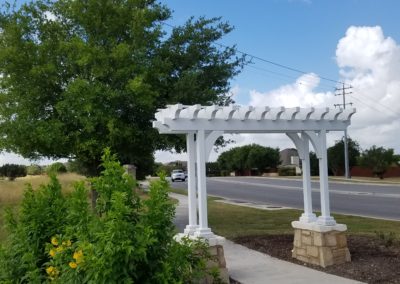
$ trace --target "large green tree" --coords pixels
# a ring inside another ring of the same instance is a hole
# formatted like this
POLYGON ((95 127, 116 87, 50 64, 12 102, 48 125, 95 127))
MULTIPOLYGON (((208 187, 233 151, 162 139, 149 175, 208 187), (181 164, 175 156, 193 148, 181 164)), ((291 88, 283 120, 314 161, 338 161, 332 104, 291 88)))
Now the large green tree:
POLYGON ((234 47, 222 48, 214 43, 233 29, 218 18, 191 18, 182 26, 171 28, 166 22, 171 16, 171 12, 166 6, 151 0, 42 0, 18 6, 5 4, 2 8, 0 18, 0 150, 14 151, 28 158, 48 157, 77 159, 92 175, 98 173, 102 149, 108 146, 117 154, 123 163, 133 163, 138 166, 139 176, 151 170, 154 149, 183 148, 182 137, 161 137, 152 127, 151 122, 157 109, 175 103, 192 104, 196 103, 225 105, 231 102, 228 95, 229 79, 240 71, 245 59, 236 57, 234 47))
POLYGON ((248 170, 256 169, 260 172, 268 168, 276 168, 280 163, 279 149, 275 149, 268 147, 264 147, 260 145, 254 144, 236 147, 224 152, 219 156, 217 161, 221 170, 236 171, 242 172, 248 170))
MULTIPOLYGON (((327 148, 328 162, 328 166, 331 172, 336 176, 341 172, 339 171, 344 172, 345 167, 344 150, 344 139, 336 142, 334 146, 327 148)), ((360 148, 358 142, 349 138, 347 139, 348 149, 349 169, 350 169, 357 164, 357 160, 360 155, 360 148)))
POLYGON ((382 147, 376 147, 374 144, 372 147, 364 151, 361 156, 360 161, 361 165, 368 167, 372 170, 375 175, 382 179, 384 174, 387 170, 390 165, 398 161, 394 154, 394 150, 390 148, 386 149, 382 147))

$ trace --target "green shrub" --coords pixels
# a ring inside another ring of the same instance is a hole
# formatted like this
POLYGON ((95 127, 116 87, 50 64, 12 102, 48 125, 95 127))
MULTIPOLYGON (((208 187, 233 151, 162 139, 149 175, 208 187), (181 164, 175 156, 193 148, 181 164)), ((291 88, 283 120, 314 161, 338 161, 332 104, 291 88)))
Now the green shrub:
POLYGON ((41 175, 43 172, 42 167, 36 164, 33 164, 27 167, 27 174, 30 175, 41 175))
POLYGON ((397 238, 395 233, 393 232, 389 232, 387 233, 379 231, 375 231, 375 233, 378 238, 383 244, 385 247, 389 247, 395 244, 400 241, 400 239, 397 238))
POLYGON ((296 174, 296 169, 293 167, 280 167, 279 166, 278 171, 279 176, 295 176, 296 174))
POLYGON ((226 170, 221 170, 220 175, 221 176, 230 176, 230 172, 226 170))
POLYGON ((78 160, 74 159, 76 160, 67 160, 69 161, 65 164, 67 171, 68 172, 75 173, 86 176, 90 176, 90 174, 89 170, 85 167, 83 163, 78 160))
POLYGON ((76 184, 72 194, 64 198, 61 194, 61 187, 53 174, 50 184, 33 191, 30 187, 26 190, 20 213, 15 217, 9 212, 7 216, 8 239, 0 251, 0 282, 33 283, 52 281, 59 283, 190 283, 208 272, 206 264, 209 257, 206 244, 185 239, 178 243, 173 239, 175 228, 173 224, 174 206, 168 196, 168 183, 164 175, 150 185, 149 199, 142 201, 133 190, 134 181, 127 175, 115 157, 106 149, 103 158, 103 170, 100 177, 91 180, 98 193, 96 212, 91 212, 88 200, 88 191, 83 182, 76 184))
POLYGON ((67 168, 66 167, 63 163, 59 162, 57 162, 52 164, 46 168, 46 172, 49 174, 55 173, 56 174, 61 173, 65 173, 67 172, 67 168))
POLYGON ((18 177, 23 177, 27 175, 27 171, 26 166, 22 165, 12 164, 6 164, 0 167, 0 176, 6 177, 11 181, 18 177))
POLYGON ((25 192, 17 218, 9 211, 7 211, 6 224, 9 233, 7 241, 0 254, 0 281, 9 280, 33 283, 42 282, 46 279, 42 272, 42 267, 49 261, 49 257, 46 251, 46 244, 51 237, 63 231, 64 224, 64 220, 66 213, 65 200, 61 193, 61 185, 53 175, 49 184, 34 191, 29 185, 25 192))

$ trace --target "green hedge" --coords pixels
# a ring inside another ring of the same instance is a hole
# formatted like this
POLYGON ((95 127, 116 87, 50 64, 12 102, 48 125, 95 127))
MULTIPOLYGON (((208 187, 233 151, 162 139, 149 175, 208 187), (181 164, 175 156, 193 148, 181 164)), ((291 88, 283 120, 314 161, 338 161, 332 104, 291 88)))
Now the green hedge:
POLYGON ((66 167, 63 163, 59 162, 57 162, 52 164, 46 168, 46 172, 49 174, 54 173, 65 173, 67 172, 67 168, 66 167))
POLYGON ((12 164, 6 164, 0 167, 0 176, 6 177, 10 180, 15 180, 15 178, 19 177, 23 177, 27 175, 27 171, 26 166, 22 165, 12 164))
POLYGON ((44 172, 43 171, 42 167, 36 164, 33 164, 27 167, 27 174, 30 175, 40 175, 44 172))
POLYGON ((293 167, 280 167, 279 166, 278 171, 279 176, 295 176, 296 174, 296 169, 293 167))

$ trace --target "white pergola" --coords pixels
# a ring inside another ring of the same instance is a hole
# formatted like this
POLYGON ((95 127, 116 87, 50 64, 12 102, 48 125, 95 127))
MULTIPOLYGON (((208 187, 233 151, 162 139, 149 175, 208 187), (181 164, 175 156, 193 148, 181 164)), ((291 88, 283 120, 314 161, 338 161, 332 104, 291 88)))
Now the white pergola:
POLYGON ((353 109, 344 109, 291 108, 279 107, 279 108, 240 106, 235 105, 223 107, 214 105, 210 106, 193 105, 189 106, 178 104, 168 106, 164 109, 160 109, 155 115, 156 120, 152 122, 154 127, 162 134, 186 134, 188 159, 188 187, 189 221, 184 233, 189 235, 211 239, 215 237, 208 225, 207 206, 206 169, 205 165, 216 139, 225 133, 285 133, 293 142, 298 151, 301 161, 302 159, 304 212, 299 218, 299 222, 310 225, 333 226, 337 224, 330 212, 326 139, 326 133, 330 131, 344 131, 350 124, 350 118, 357 111, 353 109), (321 215, 317 218, 313 212, 312 204, 309 151, 310 141, 319 160, 321 211, 321 215), (197 209, 199 214, 197 219, 197 209))

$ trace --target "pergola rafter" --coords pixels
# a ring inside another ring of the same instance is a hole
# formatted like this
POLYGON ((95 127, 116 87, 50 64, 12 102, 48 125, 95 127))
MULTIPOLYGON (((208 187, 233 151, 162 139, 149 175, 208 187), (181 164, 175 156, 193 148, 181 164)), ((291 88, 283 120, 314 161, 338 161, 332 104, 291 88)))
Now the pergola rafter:
POLYGON ((154 127, 164 134, 186 134, 187 140, 188 162, 188 188, 189 210, 189 223, 185 230, 187 234, 211 239, 215 236, 208 227, 207 212, 207 198, 205 165, 216 139, 224 133, 285 133, 294 143, 298 151, 303 167, 303 184, 304 212, 298 222, 320 226, 332 226, 337 224, 330 214, 330 210, 328 186, 328 175, 326 141, 326 133, 330 131, 344 131, 350 124, 351 117, 356 111, 355 109, 303 108, 297 107, 293 108, 277 107, 279 108, 243 106, 232 105, 223 107, 214 105, 210 106, 193 105, 189 106, 175 104, 159 110, 155 115, 154 127), (321 203, 321 215, 317 219, 312 209, 309 149, 310 141, 319 160, 321 203), (199 214, 199 219, 197 223, 197 207, 199 214), (197 187, 198 203, 196 199, 196 186, 197 187), (197 166, 197 177, 195 172, 197 166))

